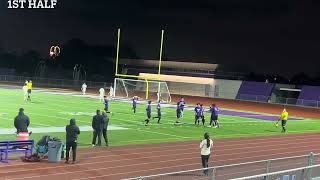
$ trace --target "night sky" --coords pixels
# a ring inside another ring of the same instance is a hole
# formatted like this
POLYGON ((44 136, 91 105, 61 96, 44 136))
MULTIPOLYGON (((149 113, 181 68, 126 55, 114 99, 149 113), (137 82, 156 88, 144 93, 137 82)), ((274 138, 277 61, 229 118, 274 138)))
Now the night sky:
POLYGON ((158 58, 161 28, 165 30, 164 56, 169 59, 227 64, 231 71, 233 66, 244 70, 265 73, 280 73, 284 75, 292 75, 298 72, 306 72, 313 74, 320 72, 320 15, 319 2, 308 0, 210 0, 179 1, 169 0, 158 1, 154 0, 120 0, 116 1, 102 0, 58 0, 58 5, 56 9, 7 9, 7 0, 1 0, 0 13, 0 48, 10 51, 26 51, 32 49, 39 51, 42 55, 46 55, 50 46, 54 43, 62 44, 73 38, 80 38, 93 45, 116 45, 116 32, 118 27, 122 28, 122 42, 130 45, 136 50, 139 57, 149 59, 158 58))

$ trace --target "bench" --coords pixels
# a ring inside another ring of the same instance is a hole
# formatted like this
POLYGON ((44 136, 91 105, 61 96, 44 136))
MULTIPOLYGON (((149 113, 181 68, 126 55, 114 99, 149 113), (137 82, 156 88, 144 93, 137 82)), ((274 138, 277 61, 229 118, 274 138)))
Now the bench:
POLYGON ((34 147, 34 140, 25 140, 23 141, 0 141, 0 162, 3 162, 8 163, 8 157, 9 153, 24 153, 26 158, 28 155, 32 155, 34 147), (4 155, 4 159, 3 157, 4 155))

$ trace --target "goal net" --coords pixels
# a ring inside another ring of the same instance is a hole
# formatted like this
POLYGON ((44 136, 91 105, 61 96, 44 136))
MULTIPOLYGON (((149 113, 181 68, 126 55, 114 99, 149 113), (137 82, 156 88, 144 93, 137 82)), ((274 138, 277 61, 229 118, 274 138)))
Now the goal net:
POLYGON ((169 90, 166 82, 161 81, 157 81, 137 80, 131 79, 115 78, 114 83, 114 97, 117 98, 126 98, 130 99, 135 96, 137 96, 143 99, 155 101, 155 100, 170 103, 171 102, 171 98, 169 90))

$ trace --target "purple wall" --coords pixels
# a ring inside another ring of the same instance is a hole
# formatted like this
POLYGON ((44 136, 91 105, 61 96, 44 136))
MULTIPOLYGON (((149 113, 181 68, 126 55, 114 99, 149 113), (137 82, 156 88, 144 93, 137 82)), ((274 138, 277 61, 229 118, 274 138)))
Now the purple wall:
POLYGON ((318 86, 303 86, 299 95, 298 102, 297 100, 297 105, 313 106, 317 106, 318 102, 319 100, 320 102, 320 87, 318 86))
POLYGON ((250 100, 263 102, 267 102, 271 96, 274 85, 273 83, 256 82, 244 81, 243 81, 241 85, 236 98, 238 99, 245 100, 250 100))

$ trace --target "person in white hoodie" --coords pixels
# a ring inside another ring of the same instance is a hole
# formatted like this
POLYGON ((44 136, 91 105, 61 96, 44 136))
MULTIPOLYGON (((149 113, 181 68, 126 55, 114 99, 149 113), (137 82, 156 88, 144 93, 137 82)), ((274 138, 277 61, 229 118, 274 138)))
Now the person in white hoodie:
MULTIPOLYGON (((204 134, 204 138, 200 143, 201 154, 202 166, 204 168, 208 168, 208 162, 210 157, 211 151, 212 145, 213 147, 213 142, 210 138, 209 134, 207 132, 204 134)), ((208 175, 208 169, 206 169, 202 172, 206 175, 208 175)))
POLYGON ((87 87, 86 83, 83 83, 82 87, 81 88, 83 96, 84 94, 85 96, 86 92, 87 87))
POLYGON ((27 101, 28 99, 28 88, 27 83, 25 83, 22 89, 23 91, 24 97, 24 101, 27 101))
POLYGON ((100 88, 99 91, 99 101, 102 102, 104 101, 105 92, 104 88, 100 88))

